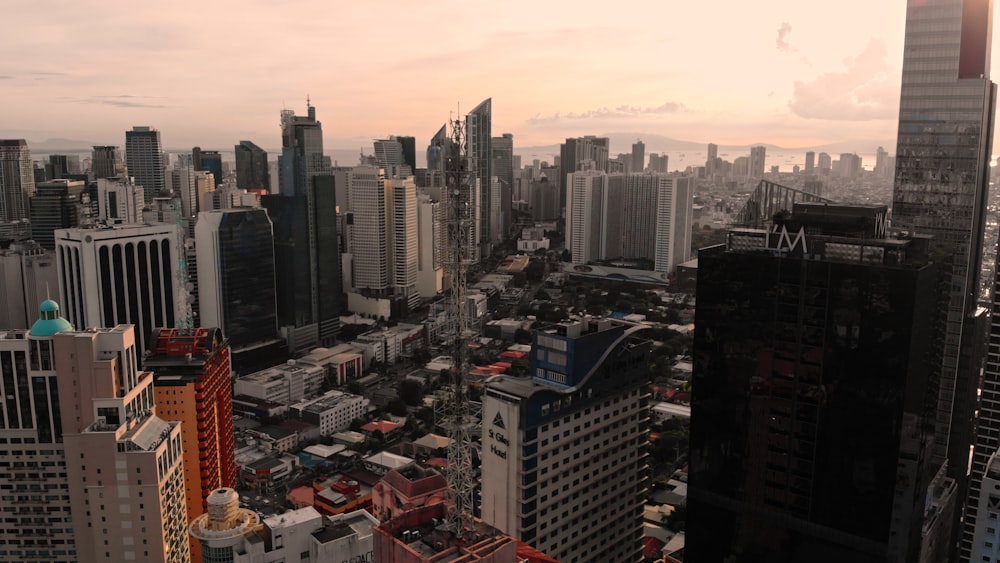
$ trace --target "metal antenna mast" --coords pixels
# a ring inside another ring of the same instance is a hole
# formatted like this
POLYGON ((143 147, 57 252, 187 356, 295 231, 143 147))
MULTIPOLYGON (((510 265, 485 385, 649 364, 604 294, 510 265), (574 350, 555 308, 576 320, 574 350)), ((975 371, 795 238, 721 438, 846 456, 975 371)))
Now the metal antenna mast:
POLYGON ((467 396, 467 375, 469 370, 468 343, 471 334, 465 300, 466 288, 466 269, 471 256, 469 252, 473 222, 473 207, 464 124, 460 118, 449 119, 451 130, 451 142, 445 159, 443 196, 446 213, 447 236, 444 265, 446 276, 450 283, 450 291, 447 304, 448 324, 452 332, 452 354, 454 366, 451 376, 451 394, 446 405, 444 425, 447 429, 449 440, 447 449, 448 461, 446 475, 448 483, 449 506, 448 521, 449 528, 460 539, 472 530, 474 501, 471 433, 476 424, 475 414, 467 396))

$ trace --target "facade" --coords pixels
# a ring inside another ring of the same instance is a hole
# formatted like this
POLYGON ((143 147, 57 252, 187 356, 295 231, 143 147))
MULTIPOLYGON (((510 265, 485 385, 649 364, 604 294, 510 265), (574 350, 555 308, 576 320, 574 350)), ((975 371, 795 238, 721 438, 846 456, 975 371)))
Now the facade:
POLYGON ((234 383, 234 394, 263 400, 273 403, 289 405, 317 395, 326 376, 326 372, 322 367, 315 365, 300 365, 294 360, 290 360, 286 363, 238 378, 234 383))
MULTIPOLYGON (((142 216, 142 210, 145 204, 143 186, 135 184, 132 177, 109 177, 97 179, 97 218, 102 221, 114 224, 128 224, 141 222, 142 216)), ((177 191, 173 193, 181 193, 177 191)))
POLYGON ((490 246, 495 242, 492 238, 493 230, 492 224, 493 214, 493 187, 492 120, 492 100, 488 97, 466 115, 466 150, 468 158, 468 163, 473 185, 478 184, 478 190, 472 190, 475 197, 472 207, 479 211, 476 221, 482 255, 488 255, 490 246))
POLYGON ((156 415, 152 373, 139 371, 136 339, 132 325, 120 325, 112 329, 60 332, 55 335, 52 358, 58 383, 61 425, 66 456, 70 500, 78 561, 85 563, 104 561, 144 561, 170 563, 187 563, 191 557, 187 528, 181 423, 164 421, 156 415))
POLYGON ((929 366, 937 267, 927 256, 927 238, 885 238, 887 207, 799 203, 785 222, 766 229, 732 229, 727 244, 701 250, 698 260, 685 558, 695 561, 912 561, 920 560, 925 522, 938 540, 950 524, 933 529, 938 507, 953 502, 954 484, 942 483, 943 496, 935 497, 931 483, 937 471, 930 461, 932 410, 927 407, 933 386, 929 366))
POLYGON ((335 218, 337 214, 336 181, 332 173, 329 159, 322 154, 322 129, 314 108, 308 104, 308 117, 301 117, 288 110, 282 112, 283 153, 279 159, 280 179, 280 195, 262 196, 261 202, 273 224, 276 265, 277 313, 279 326, 291 352, 296 353, 319 346, 332 345, 339 329, 340 301, 343 293, 339 237, 335 218))
POLYGON ((143 187, 145 201, 150 201, 159 194, 166 186, 164 176, 164 170, 162 156, 163 149, 159 131, 147 126, 136 126, 131 130, 126 132, 125 150, 126 154, 126 165, 129 175, 135 179, 135 183, 143 187))
POLYGON ((759 178, 764 176, 766 156, 766 146, 752 146, 750 155, 748 175, 752 178, 759 178))
POLYGON ((193 168, 189 167, 173 168, 167 172, 167 181, 173 193, 180 196, 182 203, 182 207, 185 219, 197 215, 199 207, 198 184, 196 173, 193 168))
MULTIPOLYGON (((982 358, 965 352, 975 346, 976 335, 974 317, 977 306, 997 88, 990 79, 991 3, 984 0, 938 0, 930 2, 908 1, 893 198, 893 227, 934 236, 934 252, 949 257, 942 271, 948 281, 940 286, 948 295, 934 322, 944 336, 938 344, 937 369, 938 392, 934 460, 948 464, 950 477, 960 481, 960 490, 964 490, 976 402, 975 394, 982 358)), ((996 446, 989 447, 979 434, 974 454, 962 542, 962 559, 969 557, 971 537, 976 523, 980 479, 996 446)), ((992 410, 989 403, 981 411, 992 410)), ((981 422, 978 430, 987 432, 981 422)))
POLYGON ((49 298, 54 289, 57 293, 59 285, 54 252, 44 249, 35 242, 28 240, 20 243, 12 243, 7 249, 0 249, 0 327, 16 329, 27 329, 37 316, 38 307, 49 298))
POLYGON ((971 550, 970 561, 995 561, 1000 560, 1000 539, 997 535, 997 522, 1000 515, 1000 458, 996 452, 987 459, 986 470, 981 479, 981 491, 986 491, 978 497, 977 518, 971 544, 971 550))
POLYGON ((580 170, 590 170, 607 171, 608 165, 610 142, 607 137, 584 136, 576 138, 567 138, 560 148, 559 172, 549 181, 554 182, 559 192, 557 207, 560 216, 567 203, 567 175, 580 170))
POLYGON ((46 249, 55 249, 54 233, 55 229, 72 228, 90 223, 96 218, 97 202, 91 198, 93 194, 85 182, 61 179, 37 184, 35 195, 30 198, 30 214, 32 238, 46 249))
POLYGON ((345 393, 333 390, 318 398, 305 401, 292 405, 290 409, 297 417, 318 427, 321 436, 330 436, 338 432, 348 430, 354 420, 364 417, 368 412, 370 404, 369 400, 363 396, 345 393))
POLYGON ((417 241, 418 257, 416 287, 417 293, 424 298, 432 298, 444 290, 443 269, 443 246, 446 239, 444 210, 440 202, 434 200, 426 194, 417 194, 417 241))
POLYGON ((645 164, 646 160, 645 155, 645 144, 640 140, 638 140, 632 144, 631 161, 631 171, 638 173, 645 171, 645 164))
POLYGON ((509 133, 504 133, 499 137, 492 138, 493 164, 493 173, 499 182, 499 208, 496 214, 498 218, 498 232, 496 236, 500 239, 505 239, 511 232, 513 227, 512 206, 512 198, 514 182, 514 160, 513 135, 509 133))
POLYGON ((482 511, 484 521, 565 563, 589 561, 641 561, 642 517, 647 483, 645 445, 648 441, 648 358, 651 342, 638 336, 641 326, 590 317, 535 331, 531 355, 530 379, 500 376, 488 380, 483 400, 482 511))
POLYGON ((91 170, 94 179, 109 178, 127 176, 127 172, 122 152, 118 146, 93 146, 91 165, 91 170))
POLYGON ((29 198, 35 194, 35 182, 33 166, 28 145, 24 139, 10 140, 0 139, 0 223, 20 221, 29 218, 29 198))
POLYGON ((33 314, 39 315, 31 330, 0 331, 0 389, 6 400, 0 402, 0 492, 0 538, 5 539, 0 554, 1 562, 74 562, 80 560, 76 550, 60 412, 59 394, 52 354, 54 333, 74 328, 59 316, 58 304, 46 300, 33 314))
POLYGON ((235 157, 237 185, 240 189, 270 192, 270 178, 266 151, 250 141, 241 141, 235 148, 235 157))
POLYGON ((265 210, 242 208, 223 211, 200 212, 195 228, 195 246, 197 254, 200 325, 221 327, 233 351, 278 340, 275 279, 275 262, 272 224, 265 210))
POLYGON ((173 326, 180 316, 181 306, 176 300, 179 236, 178 227, 173 224, 144 225, 134 224, 91 228, 63 229, 55 232, 60 297, 68 319, 77 327, 114 326, 127 323, 135 325, 135 341, 140 350, 147 350, 151 331, 156 327, 173 326))
POLYGON ((194 147, 192 150, 192 163, 193 167, 196 172, 207 172, 211 173, 213 181, 213 190, 221 185, 224 177, 223 167, 221 154, 217 151, 208 151, 200 149, 200 147, 194 147))
POLYGON ((687 261, 691 255, 693 200, 694 185, 691 177, 675 176, 658 176, 656 211, 656 233, 654 253, 654 271, 665 273, 672 273, 677 265, 687 261))
MULTIPOLYGON (((154 371, 154 391, 158 415, 165 420, 181 423, 187 520, 192 521, 211 508, 208 501, 212 492, 222 487, 234 487, 237 483, 237 470, 235 460, 230 352, 222 333, 218 328, 198 328, 186 331, 169 328, 155 329, 151 339, 153 353, 144 360, 145 367, 154 371)), ((200 552, 200 545, 192 540, 191 550, 195 560, 200 552)))

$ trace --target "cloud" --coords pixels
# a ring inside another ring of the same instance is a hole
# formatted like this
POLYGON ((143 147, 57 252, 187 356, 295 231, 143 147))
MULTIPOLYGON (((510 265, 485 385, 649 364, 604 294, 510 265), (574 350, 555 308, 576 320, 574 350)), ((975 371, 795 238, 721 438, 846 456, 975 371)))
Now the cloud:
POLYGON ((605 107, 581 112, 557 113, 547 116, 538 114, 527 120, 527 124, 555 123, 553 122, 593 119, 620 118, 629 118, 677 113, 686 111, 685 106, 678 102, 666 102, 660 106, 650 107, 640 107, 623 105, 612 108, 605 107))
POLYGON ((788 106, 794 114, 804 118, 855 121, 886 119, 894 119, 898 114, 899 74, 892 72, 886 59, 888 50, 880 40, 871 40, 862 53, 856 57, 845 59, 843 71, 825 73, 808 82, 795 81, 793 95, 788 106))
POLYGON ((784 52, 792 52, 796 50, 785 40, 787 36, 792 30, 791 25, 787 22, 783 22, 777 31, 776 45, 778 50, 784 52))
POLYGON ((124 95, 118 95, 116 96, 93 96, 82 98, 62 97, 58 99, 65 102, 85 104, 99 104, 127 108, 149 108, 158 109, 167 108, 168 106, 160 104, 132 100, 156 100, 161 98, 146 96, 124 95))
POLYGON ((0 80, 8 80, 13 79, 13 76, 5 75, 0 75, 0 80))

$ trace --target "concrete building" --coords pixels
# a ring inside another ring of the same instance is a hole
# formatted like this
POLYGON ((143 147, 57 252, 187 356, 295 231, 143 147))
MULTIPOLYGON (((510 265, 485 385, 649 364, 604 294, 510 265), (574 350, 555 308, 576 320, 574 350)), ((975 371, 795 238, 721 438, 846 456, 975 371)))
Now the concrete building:
POLYGON ((176 298, 178 255, 180 249, 178 227, 173 224, 143 225, 121 225, 57 230, 55 234, 60 296, 68 319, 77 327, 114 326, 125 323, 135 324, 135 340, 140 350, 146 350, 150 334, 154 327, 174 326, 182 309, 176 298))
POLYGON ((419 194, 417 200, 417 237, 418 257, 416 287, 416 291, 423 299, 430 299, 439 294, 444 289, 443 268, 443 247, 446 238, 444 210, 440 202, 433 200, 429 195, 419 194))
POLYGON ((523 559, 518 556, 518 541, 510 535, 505 534, 477 519, 473 521, 473 528, 459 541, 443 526, 438 524, 446 515, 445 504, 434 504, 409 511, 378 526, 375 530, 374 562, 391 561, 395 563, 429 563, 441 561, 452 563, 520 563, 523 559))
POLYGON ((0 370, 4 375, 0 383, 0 389, 6 400, 0 402, 0 486, 0 536, 4 541, 0 554, 0 563, 73 562, 80 560, 76 547, 69 492, 58 388, 53 357, 53 338, 57 332, 74 329, 69 322, 59 316, 58 304, 46 300, 32 313, 35 320, 31 330, 0 331, 0 370))
POLYGON ((124 158, 119 146, 93 146, 92 154, 91 169, 94 179, 118 177, 127 176, 124 158))
POLYGON ((192 520, 189 530, 193 540, 199 543, 202 563, 211 563, 221 561, 236 561, 236 551, 241 549, 246 536, 261 529, 259 514, 253 510, 241 508, 238 494, 233 488, 218 488, 210 493, 207 499, 207 510, 192 520))
MULTIPOLYGON (((115 176, 97 179, 97 218, 102 221, 114 224, 128 224, 137 223, 142 220, 142 210, 145 205, 143 186, 135 184, 134 179, 130 177, 115 176)), ((182 193, 175 190, 175 193, 182 193)))
POLYGON ((85 182, 61 179, 37 184, 35 195, 30 198, 30 217, 32 238, 43 247, 51 250, 55 248, 54 233, 56 229, 71 228, 92 223, 96 219, 97 211, 96 198, 92 198, 93 192, 85 182))
POLYGON ((159 130, 146 126, 136 126, 131 130, 126 132, 126 140, 125 145, 127 170, 129 175, 135 178, 136 183, 144 188, 144 201, 150 201, 159 194, 166 187, 162 154, 163 150, 159 130))
POLYGON ((187 563, 191 556, 187 528, 181 423, 165 421, 156 415, 152 373, 139 371, 136 337, 132 325, 120 325, 114 328, 59 332, 55 335, 53 356, 58 384, 62 431, 67 461, 67 474, 78 561, 85 563, 101 561, 144 561, 170 563, 187 563))
POLYGON ((321 436, 330 436, 338 432, 348 430, 352 422, 365 416, 370 406, 370 401, 365 397, 334 390, 326 393, 320 397, 300 402, 290 406, 291 413, 302 420, 318 427, 321 436))
POLYGON ((447 502, 447 479, 436 470, 415 464, 391 470, 373 487, 372 500, 372 512, 383 523, 400 516, 413 509, 447 502))
POLYGON ((466 148, 473 186, 478 186, 478 190, 473 190, 472 208, 480 212, 474 220, 476 224, 474 230, 479 236, 480 253, 476 257, 487 255, 493 243, 494 199, 494 190, 498 188, 494 183, 492 140, 492 98, 486 98, 466 115, 466 148))
POLYGON ((641 560, 642 518, 646 487, 645 445, 648 438, 648 355, 652 344, 637 334, 643 327, 606 319, 586 318, 542 328, 534 333, 529 379, 498 375, 487 381, 483 402, 482 514, 485 521, 562 561, 637 561, 641 560))
POLYGON ((291 359, 287 363, 235 379, 234 388, 234 394, 247 396, 275 403, 289 405, 315 396, 321 387, 326 375, 325 370, 321 367, 313 365, 301 365, 291 359))
POLYGON ((29 148, 24 139, 10 140, 0 139, 0 224, 24 220, 29 218, 29 198, 35 194, 35 182, 33 166, 29 148))
POLYGON ((15 329, 27 329, 37 316, 39 306, 54 294, 58 294, 59 280, 54 252, 41 248, 37 243, 27 240, 19 243, 12 243, 7 249, 0 249, 0 327, 15 329))
POLYGON ((748 175, 752 178, 759 178, 764 175, 766 158, 766 146, 752 146, 749 161, 749 171, 748 175))
MULTIPOLYGON (((187 517, 190 522, 209 509, 208 496, 219 487, 234 487, 237 483, 237 472, 234 457, 234 437, 230 354, 228 345, 219 329, 198 328, 184 332, 171 328, 154 329, 151 340, 152 355, 144 359, 146 369, 154 370, 154 391, 159 415, 163 420, 181 422, 187 517)), ((200 545, 193 541, 191 547, 193 559, 199 559, 200 545)))

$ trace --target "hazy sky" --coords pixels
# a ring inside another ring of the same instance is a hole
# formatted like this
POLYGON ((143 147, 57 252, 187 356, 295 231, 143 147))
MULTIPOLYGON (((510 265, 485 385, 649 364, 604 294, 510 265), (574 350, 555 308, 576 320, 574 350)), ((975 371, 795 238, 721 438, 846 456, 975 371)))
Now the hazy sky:
POLYGON ((157 126, 167 147, 229 148, 243 138, 267 148, 280 146, 279 111, 283 106, 304 114, 307 93, 318 110, 328 148, 371 147, 370 139, 395 134, 414 135, 421 147, 459 105, 465 112, 486 97, 493 97, 493 133, 513 132, 517 146, 557 143, 567 136, 631 131, 720 144, 767 142, 793 147, 856 139, 894 144, 905 11, 905 0, 843 0, 833 3, 774 0, 595 2, 441 0, 362 2, 328 0, 74 1, 4 2, 0 32, 0 138, 23 137, 36 141, 57 137, 123 144, 125 129, 138 124, 157 126))

